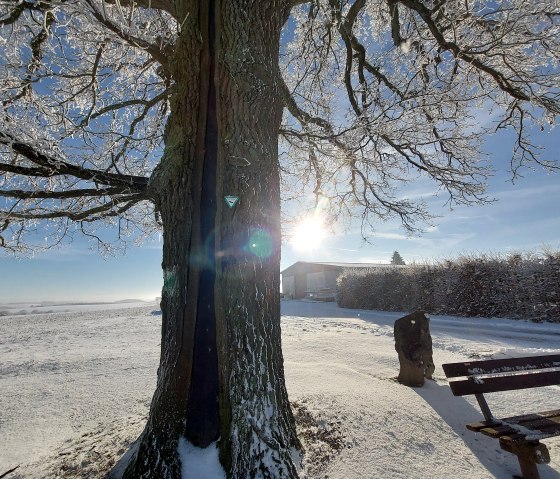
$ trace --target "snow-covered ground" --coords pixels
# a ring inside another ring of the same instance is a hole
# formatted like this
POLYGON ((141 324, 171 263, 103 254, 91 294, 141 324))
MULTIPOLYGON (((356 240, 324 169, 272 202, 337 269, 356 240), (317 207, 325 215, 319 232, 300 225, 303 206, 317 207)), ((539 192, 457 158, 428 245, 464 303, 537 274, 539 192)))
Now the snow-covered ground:
MULTIPOLYGON (((560 324, 534 324, 522 321, 431 317, 431 329, 436 367, 435 381, 428 381, 423 388, 408 388, 394 381, 399 368, 392 335, 394 321, 404 314, 340 309, 336 305, 298 301, 282 301, 283 345, 289 398, 312 415, 318 427, 335 432, 343 448, 325 453, 319 466, 310 458, 309 479, 341 479, 508 478, 519 472, 516 458, 500 449, 497 440, 467 431, 464 424, 483 417, 473 400, 452 396, 441 369, 442 363, 489 357, 503 357, 560 352, 560 324)), ((0 317, 0 474, 18 466, 6 479, 26 478, 100 477, 96 472, 122 453, 140 431, 154 389, 159 350, 160 318, 153 305, 125 309, 25 315, 0 317)), ((488 395, 490 406, 498 416, 560 407, 560 386, 488 395)), ((553 462, 539 467, 543 479, 560 478, 560 438, 546 439, 553 462)), ((322 455, 317 444, 310 444, 317 455, 322 455)))
POLYGON ((26 303, 4 303, 0 304, 0 316, 13 315, 40 314, 72 312, 91 311, 100 311, 138 307, 145 306, 153 303, 139 300, 125 300, 116 302, 57 302, 49 301, 26 303))

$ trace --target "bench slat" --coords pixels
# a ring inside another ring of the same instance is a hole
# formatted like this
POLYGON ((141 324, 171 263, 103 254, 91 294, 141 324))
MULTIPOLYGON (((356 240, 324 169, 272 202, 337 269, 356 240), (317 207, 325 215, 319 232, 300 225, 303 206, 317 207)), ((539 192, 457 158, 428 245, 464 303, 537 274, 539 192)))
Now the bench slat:
MULTIPOLYGON (((556 434, 560 433, 560 418, 553 418, 549 419, 542 419, 518 425, 531 430, 533 434, 550 433, 556 434), (555 422, 554 419, 558 419, 555 422)), ((503 435, 518 434, 528 435, 525 431, 521 431, 515 428, 515 425, 502 424, 489 427, 481 428, 480 431, 486 434, 486 431, 493 437, 499 437, 503 435)))
POLYGON ((492 374, 509 372, 522 371, 533 369, 538 369, 560 367, 560 354, 546 355, 517 358, 486 360, 467 362, 442 364, 445 374, 447 378, 484 374, 492 374))
POLYGON ((540 425, 537 430, 541 433, 546 435, 555 436, 560 435, 560 425, 558 422, 557 424, 553 425, 555 424, 540 425))
POLYGON ((497 426, 495 427, 483 428, 478 431, 486 435, 494 438, 498 438, 502 436, 516 436, 514 435, 524 436, 516 430, 508 426, 497 426))
POLYGON ((516 424, 532 429, 540 429, 543 427, 555 427, 560 429, 560 416, 554 416, 546 418, 540 417, 534 418, 530 420, 514 421, 505 421, 511 423, 516 424))
POLYGON ((560 429, 559 424, 555 426, 545 426, 533 431, 529 434, 522 433, 511 427, 507 426, 493 427, 483 428, 478 431, 492 438, 499 438, 505 436, 510 437, 514 441, 522 441, 526 440, 527 436, 534 435, 538 436, 538 438, 532 440, 538 440, 553 437, 560 435, 560 429))
POLYGON ((543 418, 550 418, 560 416, 560 409, 553 410, 535 413, 519 415, 506 418, 503 419, 503 421, 512 422, 522 422, 528 420, 543 418))
POLYGON ((494 438, 500 438, 506 436, 512 441, 525 441, 528 435, 536 435, 539 437, 533 440, 543 439, 560 435, 560 410, 541 413, 525 415, 502 419, 495 422, 485 421, 467 424, 467 428, 472 431, 479 432, 494 438), (516 424, 528 430, 527 432, 516 429, 516 424))
POLYGON ((510 376, 501 376, 477 378, 469 378, 462 380, 449 381, 449 385, 454 395, 459 396, 483 393, 495 392, 556 385, 560 384, 560 370, 558 371, 540 371, 528 372, 525 374, 518 374, 510 376))
POLYGON ((482 421, 478 422, 469 423, 466 425, 467 429, 468 429, 475 432, 480 432, 481 429, 500 425, 502 423, 496 422, 498 423, 493 423, 489 421, 482 421))
POLYGON ((479 421, 470 423, 465 426, 471 431, 478 432, 484 428, 492 427, 501 425, 500 421, 517 423, 524 425, 525 422, 549 418, 557 422, 560 417, 560 410, 553 410, 530 414, 525 414, 502 419, 497 419, 496 422, 488 421, 479 421))

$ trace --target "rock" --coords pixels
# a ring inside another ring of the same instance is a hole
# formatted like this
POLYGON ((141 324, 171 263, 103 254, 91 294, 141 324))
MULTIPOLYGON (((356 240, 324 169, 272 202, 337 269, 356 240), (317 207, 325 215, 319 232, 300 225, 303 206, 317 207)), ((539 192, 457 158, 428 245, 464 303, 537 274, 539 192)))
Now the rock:
POLYGON ((394 328, 395 348, 398 354, 400 366, 400 371, 397 379, 400 383, 410 386, 423 386, 425 378, 431 379, 435 368, 433 361, 432 341, 429 329, 429 318, 424 311, 416 311, 395 321, 394 328))

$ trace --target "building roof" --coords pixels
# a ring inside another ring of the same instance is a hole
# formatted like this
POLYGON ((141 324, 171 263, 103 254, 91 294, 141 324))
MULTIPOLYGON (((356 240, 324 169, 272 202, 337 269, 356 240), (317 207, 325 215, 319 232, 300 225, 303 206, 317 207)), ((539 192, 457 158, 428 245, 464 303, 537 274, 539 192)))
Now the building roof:
POLYGON ((351 267, 360 268, 376 267, 385 266, 390 266, 390 263, 358 263, 336 262, 311 262, 314 264, 320 264, 324 265, 337 266, 351 268, 351 267))
POLYGON ((357 263, 335 262, 316 262, 298 261, 282 271, 281 270, 281 274, 284 274, 295 267, 297 265, 321 265, 338 267, 343 268, 369 268, 382 267, 393 266, 388 263, 357 263))

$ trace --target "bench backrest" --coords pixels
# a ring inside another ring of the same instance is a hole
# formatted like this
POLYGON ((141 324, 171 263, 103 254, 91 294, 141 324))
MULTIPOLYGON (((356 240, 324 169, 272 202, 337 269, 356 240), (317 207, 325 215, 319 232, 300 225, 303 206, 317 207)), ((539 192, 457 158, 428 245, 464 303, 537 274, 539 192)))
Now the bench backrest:
POLYGON ((560 354, 517 358, 488 360, 443 364, 444 372, 448 378, 462 378, 449 381, 450 388, 455 396, 460 396, 485 393, 547 386, 560 384, 560 354))

